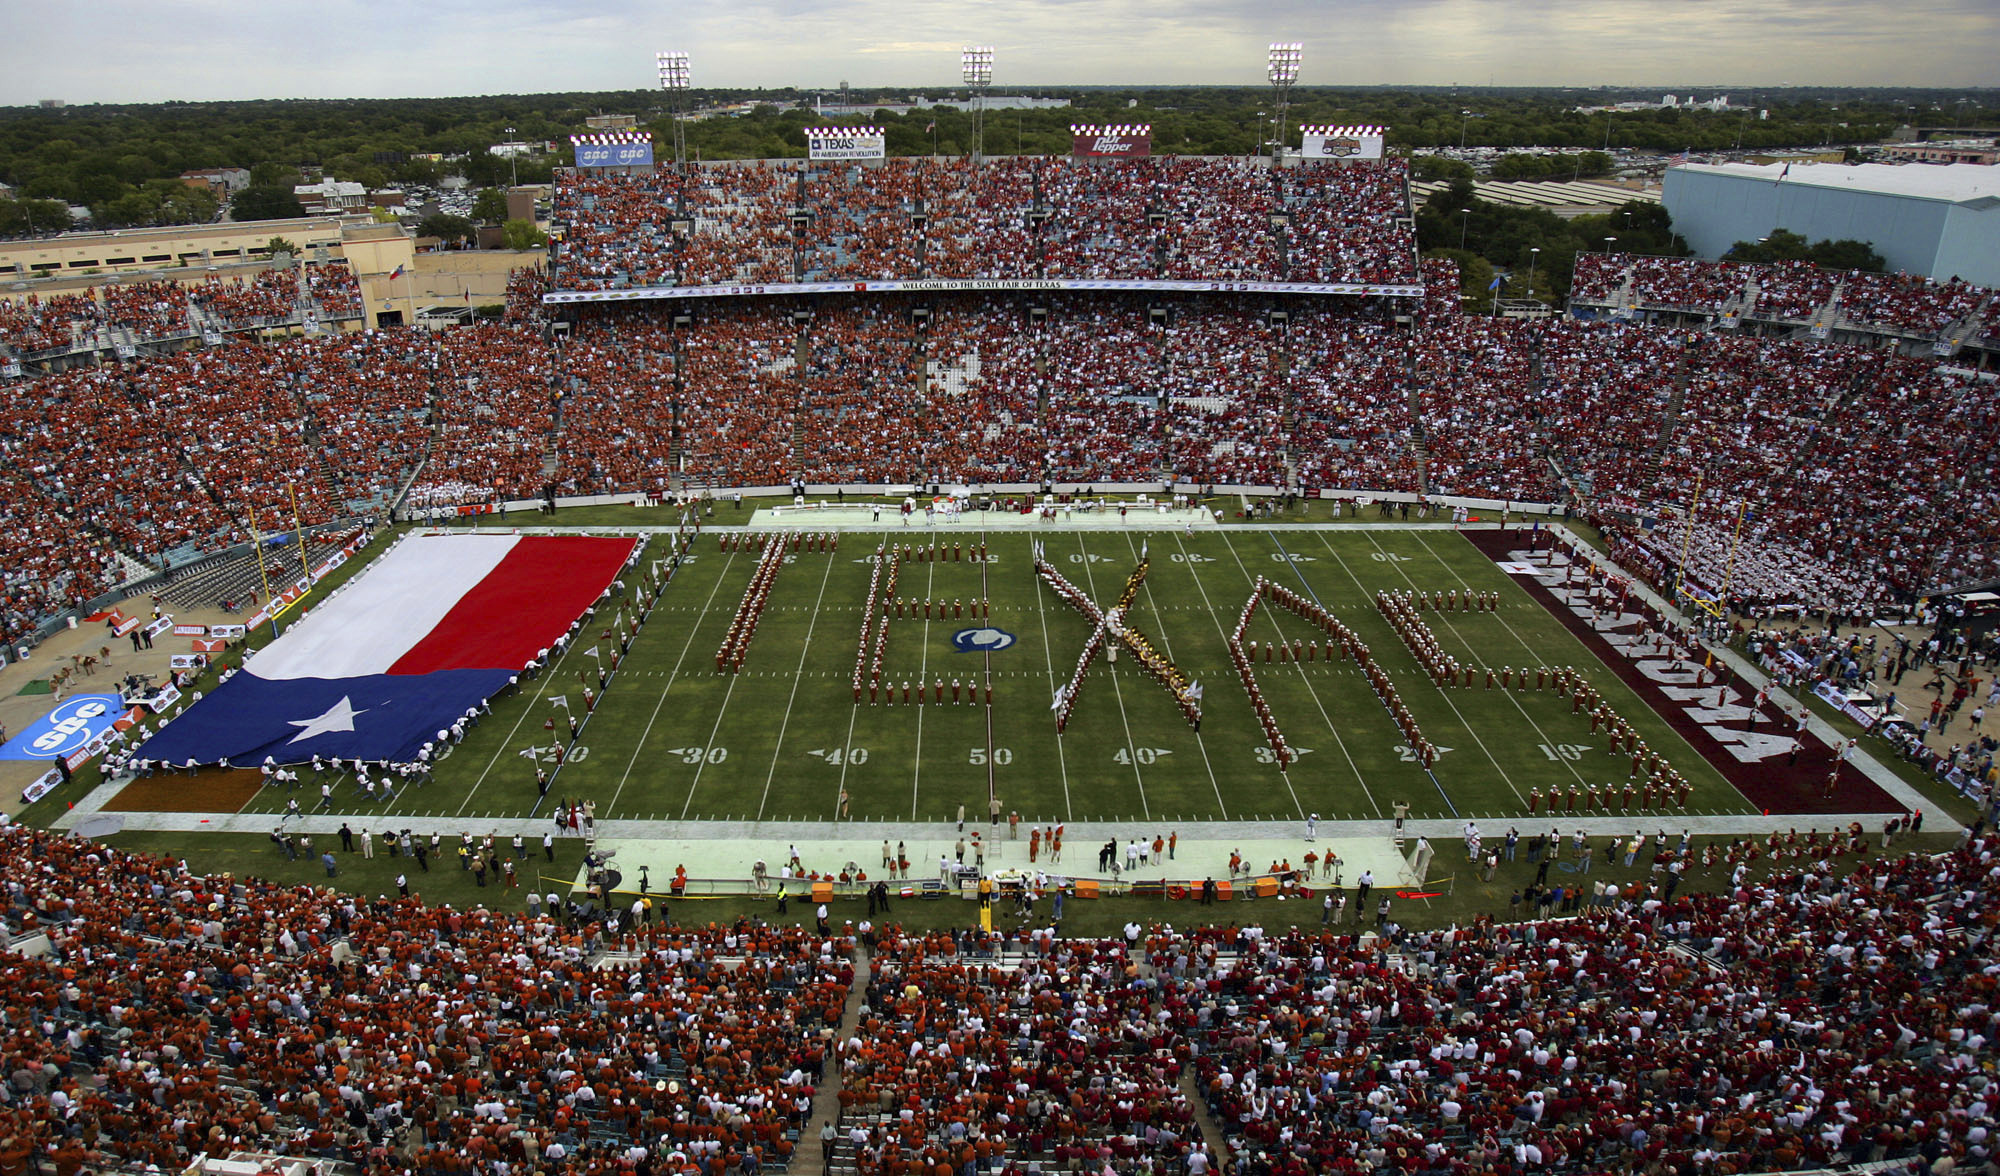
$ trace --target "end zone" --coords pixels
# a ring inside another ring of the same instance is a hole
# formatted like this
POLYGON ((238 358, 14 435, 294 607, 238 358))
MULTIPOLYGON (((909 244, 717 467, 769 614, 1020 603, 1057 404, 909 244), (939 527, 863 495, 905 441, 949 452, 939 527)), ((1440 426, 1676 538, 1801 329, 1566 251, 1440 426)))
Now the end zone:
POLYGON ((1796 720, 1722 665, 1704 669, 1695 650, 1678 657, 1660 634, 1663 618, 1636 596, 1607 597, 1605 587, 1590 580, 1588 568, 1572 562, 1565 550, 1530 550, 1519 531, 1478 530, 1461 532, 1473 546, 1515 576, 1515 581, 1610 669, 1751 803, 1770 814, 1842 815, 1903 812, 1907 807, 1849 763, 1836 763, 1837 749, 1797 727, 1796 720))

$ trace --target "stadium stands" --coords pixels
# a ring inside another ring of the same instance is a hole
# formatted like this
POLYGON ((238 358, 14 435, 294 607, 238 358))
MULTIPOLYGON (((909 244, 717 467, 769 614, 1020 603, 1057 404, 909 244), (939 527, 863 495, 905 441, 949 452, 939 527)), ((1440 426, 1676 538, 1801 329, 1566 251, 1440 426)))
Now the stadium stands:
MULTIPOLYGON (((1989 441, 2000 418, 1993 387, 1921 359, 1812 341, 1680 333, 1634 324, 1498 320, 1460 315, 1456 266, 1426 260, 1421 301, 1121 291, 840 294, 807 303, 755 297, 564 308, 570 331, 545 335, 536 299, 549 291, 824 278, 958 276, 1408 282, 1415 274, 1400 164, 1288 167, 1216 159, 911 161, 868 167, 767 163, 705 165, 690 172, 566 177, 556 197, 567 240, 553 274, 516 273, 503 321, 440 334, 364 334, 213 347, 10 382, 0 390, 0 438, 11 495, 0 546, 10 640, 144 567, 184 561, 267 532, 380 510, 404 492, 417 509, 509 498, 808 482, 1161 482, 1561 501, 1646 517, 1694 517, 1695 538, 1670 528, 1648 543, 1654 559, 1694 558, 1696 582, 1719 587, 1730 552, 1749 553, 1730 589, 1759 604, 1864 610, 1927 588, 2000 576, 2000 478, 1989 441)), ((1588 254, 1577 262, 1576 300, 1799 320, 1838 308, 1843 320, 1920 334, 1994 319, 1994 299, 1977 287, 1779 266, 1588 254)), ((75 332, 126 331, 136 338, 336 317, 359 310, 352 273, 333 263, 181 285, 152 281, 0 306, 0 334, 23 353, 66 346, 75 332)))
POLYGON ((1940 857, 1877 857, 1864 831, 1777 835, 1684 859, 1657 838, 1649 871, 1563 882, 1533 897, 1534 919, 1408 933, 1379 890, 1336 927, 1268 933, 1253 923, 1182 931, 1133 923, 1122 939, 1061 938, 1049 930, 907 934, 892 926, 821 934, 754 923, 688 928, 556 897, 523 915, 193 875, 166 859, 16 826, 0 831, 0 932, 47 948, 0 971, 0 1000, 32 1013, 0 1035, 9 1081, 0 1130, 13 1154, 71 1172, 129 1163, 181 1169, 197 1154, 264 1150, 379 1173, 497 1176, 510 1172, 779 1172, 788 1169, 819 1085, 831 1084, 840 1108, 824 1170, 849 1176, 928 1171, 1210 1172, 1229 1154, 1244 1172, 1761 1172, 1891 1160, 1977 1171, 1992 1158, 1994 837, 1979 833, 1940 857), (860 1011, 846 1012, 858 952, 873 944, 860 1011), (1718 893, 1675 895, 1686 871, 1714 871, 1718 893), (1762 858, 1776 871, 1760 883, 1747 873, 1762 858), (1223 1134, 1205 1132, 1198 1098, 1223 1134))
POLYGON ((189 283, 167 280, 110 282, 83 292, 40 297, 32 294, 21 300, 0 300, 0 345, 20 355, 43 355, 67 351, 80 342, 92 347, 98 328, 117 328, 123 342, 139 345, 192 336, 204 328, 225 332, 303 323, 308 318, 321 322, 358 318, 361 313, 359 286, 345 261, 336 261, 290 269, 262 269, 249 278, 208 275, 189 283), (299 289, 303 272, 306 289, 299 289))
POLYGON ((965 159, 898 158, 873 166, 757 162, 702 164, 683 182, 673 174, 569 176, 558 185, 554 215, 563 232, 554 288, 585 291, 655 286, 933 278, 1057 278, 1386 283, 1416 281, 1415 246, 1402 161, 1341 165, 1314 163, 1273 174, 1254 161, 1168 157, 1105 162, 1006 156, 976 165, 965 159))
POLYGON ((1570 300, 1581 305, 1610 305, 1629 282, 1632 302, 1637 309, 1713 314, 1740 313, 1744 318, 1786 323, 1809 323, 1831 309, 1842 325, 1860 330, 1936 338, 1959 323, 1991 311, 1993 291, 1963 282, 1932 283, 1914 275, 1825 270, 1806 261, 1751 263, 1614 254, 1579 255, 1570 300))

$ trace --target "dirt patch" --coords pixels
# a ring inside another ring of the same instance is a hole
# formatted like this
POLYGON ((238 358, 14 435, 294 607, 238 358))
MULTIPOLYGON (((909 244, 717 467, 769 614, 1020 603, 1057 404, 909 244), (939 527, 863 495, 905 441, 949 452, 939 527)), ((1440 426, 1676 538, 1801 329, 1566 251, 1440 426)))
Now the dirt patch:
POLYGON ((238 812, 253 798, 262 786, 262 774, 257 770, 235 769, 227 771, 203 770, 192 776, 175 770, 132 781, 102 807, 104 811, 129 812, 147 811, 164 812, 238 812))

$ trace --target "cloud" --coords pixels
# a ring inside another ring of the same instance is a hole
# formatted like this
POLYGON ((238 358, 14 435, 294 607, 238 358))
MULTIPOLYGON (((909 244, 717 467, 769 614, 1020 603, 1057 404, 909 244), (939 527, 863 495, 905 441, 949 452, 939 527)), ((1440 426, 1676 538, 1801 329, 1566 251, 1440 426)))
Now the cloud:
POLYGON ((957 85, 959 47, 977 42, 996 46, 995 85, 1262 84, 1265 46, 1274 39, 1306 42, 1302 84, 1814 84, 1968 86, 1996 83, 1989 46, 2000 41, 2000 7, 1989 0, 1908 0, 1886 21, 1876 0, 1685 0, 1673 5, 1606 5, 1599 0, 1285 0, 859 0, 833 8, 813 0, 739 0, 726 6, 601 0, 586 7, 538 0, 325 0, 310 6, 227 0, 97 0, 48 7, 9 28, 9 68, 0 78, 0 102, 19 104, 59 96, 72 103, 282 97, 412 96, 651 88, 654 52, 671 47, 691 52, 697 86, 957 85), (113 49, 144 45, 137 58, 113 49))

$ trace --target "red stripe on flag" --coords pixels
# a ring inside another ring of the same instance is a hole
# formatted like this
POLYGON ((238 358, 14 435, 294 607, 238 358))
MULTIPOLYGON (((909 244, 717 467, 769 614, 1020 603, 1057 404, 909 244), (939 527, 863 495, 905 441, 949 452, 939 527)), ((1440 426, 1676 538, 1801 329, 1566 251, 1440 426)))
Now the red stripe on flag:
POLYGON ((550 646, 616 577, 636 542, 628 538, 525 537, 424 636, 388 669, 389 674, 411 675, 466 668, 520 669, 542 649, 550 646))

